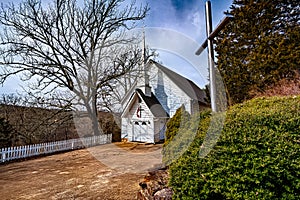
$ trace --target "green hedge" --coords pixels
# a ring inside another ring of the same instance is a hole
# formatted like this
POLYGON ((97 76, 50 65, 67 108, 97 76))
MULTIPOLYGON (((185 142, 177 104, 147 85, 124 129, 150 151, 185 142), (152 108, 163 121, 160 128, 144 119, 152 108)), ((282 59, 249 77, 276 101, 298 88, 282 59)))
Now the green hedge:
POLYGON ((167 124, 166 136, 166 140, 164 144, 162 154, 163 152, 163 161, 165 165, 169 165, 173 162, 177 160, 189 147, 192 142, 193 142, 200 127, 199 124, 200 121, 205 119, 210 115, 209 111, 198 113, 191 116, 188 112, 183 109, 185 108, 179 108, 175 114, 172 118, 167 124))
MULTIPOLYGON (((295 97, 283 97, 261 98, 255 99, 232 107, 227 113, 225 124, 221 136, 212 151, 204 158, 199 158, 199 150, 209 125, 209 118, 204 118, 198 122, 197 135, 187 151, 175 162, 170 165, 170 185, 174 191, 173 199, 290 199, 300 199, 300 96, 295 97)), ((189 127, 193 128, 196 125, 190 124, 189 127)))
POLYGON ((190 117, 190 114, 186 111, 185 110, 184 106, 182 106, 176 110, 176 112, 172 118, 172 120, 168 121, 167 126, 166 124, 167 128, 165 135, 166 135, 164 146, 166 146, 169 142, 173 140, 173 139, 179 131, 181 129, 179 128, 183 126, 189 121, 190 117))

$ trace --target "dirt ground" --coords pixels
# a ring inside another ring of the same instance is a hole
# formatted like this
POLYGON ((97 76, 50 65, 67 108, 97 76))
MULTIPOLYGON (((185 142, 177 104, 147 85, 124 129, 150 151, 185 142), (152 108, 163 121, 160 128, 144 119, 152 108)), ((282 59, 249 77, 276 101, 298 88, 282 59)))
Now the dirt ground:
POLYGON ((136 195, 139 188, 139 183, 148 171, 161 167, 161 144, 156 144, 120 143, 115 143, 53 155, 0 165, 0 199, 4 200, 13 199, 90 199, 113 200, 129 200, 136 199, 136 195))

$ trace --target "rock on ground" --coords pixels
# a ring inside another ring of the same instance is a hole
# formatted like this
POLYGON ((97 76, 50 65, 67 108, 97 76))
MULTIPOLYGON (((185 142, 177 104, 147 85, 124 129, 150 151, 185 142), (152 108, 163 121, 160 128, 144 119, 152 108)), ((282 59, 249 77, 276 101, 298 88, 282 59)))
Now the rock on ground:
POLYGON ((156 171, 148 172, 147 174, 142 182, 140 182, 140 191, 138 192, 137 199, 140 200, 170 200, 172 199, 172 195, 173 193, 171 188, 168 188, 168 181, 169 175, 167 169, 161 169, 156 171))

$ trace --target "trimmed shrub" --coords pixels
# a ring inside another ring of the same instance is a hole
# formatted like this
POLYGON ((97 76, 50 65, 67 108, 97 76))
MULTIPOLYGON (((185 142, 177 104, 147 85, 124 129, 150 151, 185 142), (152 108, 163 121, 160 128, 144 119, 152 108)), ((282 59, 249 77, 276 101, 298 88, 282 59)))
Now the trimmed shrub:
POLYGON ((222 134, 213 150, 204 158, 199 158, 199 150, 206 132, 209 125, 209 119, 201 120, 195 139, 190 147, 177 162, 170 164, 170 185, 174 191, 174 199, 300 199, 300 96, 295 97, 283 97, 261 98, 256 99, 234 106, 227 112, 227 116, 222 134))
POLYGON ((190 115, 185 109, 184 106, 182 106, 176 110, 176 112, 172 118, 172 120, 169 120, 166 126, 167 126, 166 132, 165 134, 166 136, 164 146, 168 144, 169 142, 173 140, 173 139, 179 131, 180 127, 182 127, 189 121, 190 115))
POLYGON ((169 165, 173 162, 177 160, 183 153, 187 151, 189 147, 195 139, 197 131, 199 128, 199 123, 210 115, 210 111, 204 111, 200 113, 195 114, 191 116, 188 112, 181 110, 183 109, 178 109, 176 113, 171 120, 167 123, 167 131, 168 135, 167 139, 164 144, 163 152, 163 162, 165 165, 169 165))

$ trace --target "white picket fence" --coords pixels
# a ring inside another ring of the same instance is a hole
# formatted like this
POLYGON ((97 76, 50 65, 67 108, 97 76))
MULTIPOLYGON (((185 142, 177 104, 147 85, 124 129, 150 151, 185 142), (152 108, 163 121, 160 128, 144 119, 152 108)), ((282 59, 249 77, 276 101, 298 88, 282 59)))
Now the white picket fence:
POLYGON ((1 162, 4 162, 16 159, 24 158, 46 154, 69 150, 79 149, 98 145, 111 143, 112 139, 112 134, 106 134, 104 135, 96 136, 83 138, 73 139, 68 140, 45 143, 14 147, 4 148, 0 149, 0 158, 1 162))

